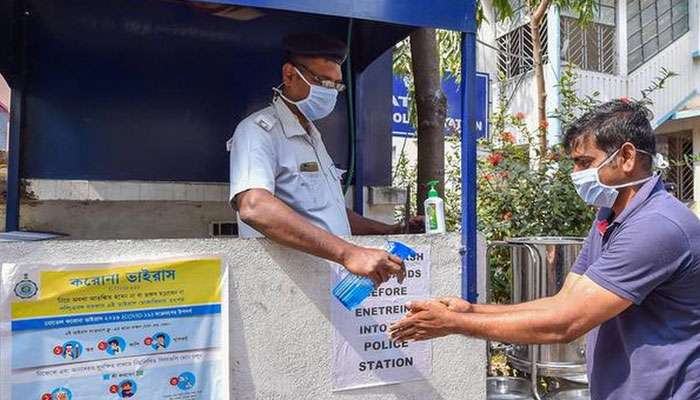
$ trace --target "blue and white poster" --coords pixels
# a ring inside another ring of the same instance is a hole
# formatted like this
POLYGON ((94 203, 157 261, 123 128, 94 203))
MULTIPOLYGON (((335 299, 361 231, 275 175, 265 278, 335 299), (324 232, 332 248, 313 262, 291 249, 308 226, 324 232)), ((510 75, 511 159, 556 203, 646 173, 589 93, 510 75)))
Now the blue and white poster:
POLYGON ((219 257, 195 259, 170 259, 154 261, 112 264, 68 265, 2 264, 0 276, 0 400, 119 400, 124 398, 150 400, 228 400, 228 370, 227 281, 226 266, 219 257))
MULTIPOLYGON (((393 105, 392 120, 392 131, 394 136, 409 137, 416 137, 415 128, 410 125, 409 118, 409 105, 408 90, 402 77, 394 75, 393 80, 393 92, 392 101, 393 105)), ((460 134, 462 124, 460 87, 453 77, 443 79, 442 87, 447 100, 447 117, 445 123, 445 135, 460 134)), ((489 75, 484 73, 477 73, 476 98, 477 105, 475 126, 478 138, 484 138, 488 136, 489 96, 489 75)))

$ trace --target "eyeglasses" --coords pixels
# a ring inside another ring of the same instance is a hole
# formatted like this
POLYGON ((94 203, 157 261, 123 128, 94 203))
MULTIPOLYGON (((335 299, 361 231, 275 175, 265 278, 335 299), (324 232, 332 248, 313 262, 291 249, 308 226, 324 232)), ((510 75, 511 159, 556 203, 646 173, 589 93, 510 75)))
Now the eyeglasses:
POLYGON ((342 92, 346 89, 346 85, 344 83, 338 82, 320 77, 311 71, 310 69, 303 65, 298 63, 291 63, 296 67, 302 71, 308 73, 317 83, 326 88, 333 89, 337 90, 338 92, 342 92))

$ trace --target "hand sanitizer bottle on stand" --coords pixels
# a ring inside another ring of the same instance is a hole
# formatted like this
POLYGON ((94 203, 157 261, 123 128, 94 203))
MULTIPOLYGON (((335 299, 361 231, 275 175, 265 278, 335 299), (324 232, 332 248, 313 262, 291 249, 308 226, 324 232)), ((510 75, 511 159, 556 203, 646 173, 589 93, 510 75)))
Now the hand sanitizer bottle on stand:
POLYGON ((430 188, 427 198, 424 203, 425 219, 425 232, 428 234, 445 233, 446 229, 445 225, 444 204, 443 200, 439 196, 438 192, 434 187, 439 183, 436 179, 427 183, 430 188))

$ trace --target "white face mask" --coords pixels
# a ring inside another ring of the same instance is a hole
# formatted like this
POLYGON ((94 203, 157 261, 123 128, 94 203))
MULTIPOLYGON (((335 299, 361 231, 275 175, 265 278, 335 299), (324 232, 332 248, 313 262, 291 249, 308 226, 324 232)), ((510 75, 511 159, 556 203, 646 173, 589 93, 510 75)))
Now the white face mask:
POLYGON ((293 101, 284 96, 279 89, 273 88, 283 99, 290 103, 295 105, 306 118, 312 121, 321 119, 329 115, 335 107, 337 99, 338 93, 336 89, 327 88, 323 86, 311 84, 295 66, 295 71, 310 88, 309 94, 306 98, 299 101, 293 101))
MULTIPOLYGON (((619 151, 619 149, 602 162, 599 166, 572 173, 571 178, 578 194, 589 205, 600 207, 611 208, 620 192, 616 189, 637 185, 651 180, 655 175, 639 180, 619 185, 611 186, 600 183, 599 170, 615 158, 619 151)), ((637 152, 643 153, 652 156, 647 151, 637 150, 637 152)), ((653 159, 658 167, 660 158, 653 159)))

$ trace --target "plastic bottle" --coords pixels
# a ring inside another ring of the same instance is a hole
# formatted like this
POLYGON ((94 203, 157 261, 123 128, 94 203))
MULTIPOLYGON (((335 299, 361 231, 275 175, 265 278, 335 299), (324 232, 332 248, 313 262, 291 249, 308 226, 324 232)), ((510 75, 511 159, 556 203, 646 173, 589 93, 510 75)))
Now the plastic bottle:
MULTIPOLYGON (((352 310, 365 300, 372 292, 375 288, 374 283, 370 278, 356 275, 352 273, 348 273, 336 286, 331 293, 349 310, 352 310)), ((417 254, 414 250, 401 242, 392 241, 388 241, 386 251, 404 260, 417 254)))
POLYGON ((444 202, 440 197, 435 187, 438 183, 437 179, 427 183, 430 187, 427 198, 424 203, 425 217, 425 230, 427 234, 445 233, 446 229, 445 225, 444 202))

